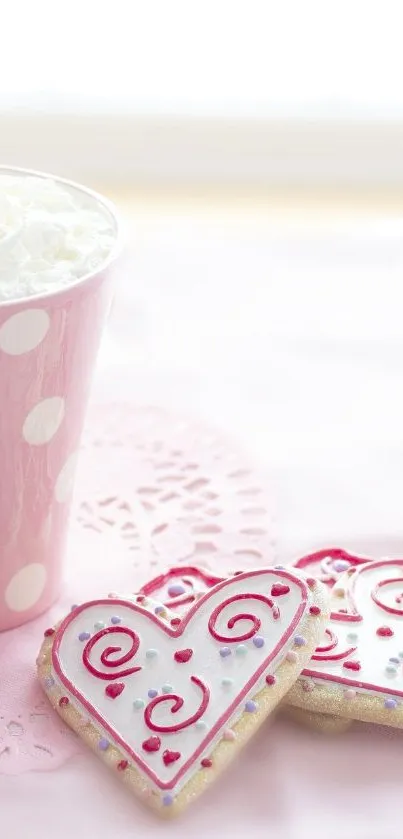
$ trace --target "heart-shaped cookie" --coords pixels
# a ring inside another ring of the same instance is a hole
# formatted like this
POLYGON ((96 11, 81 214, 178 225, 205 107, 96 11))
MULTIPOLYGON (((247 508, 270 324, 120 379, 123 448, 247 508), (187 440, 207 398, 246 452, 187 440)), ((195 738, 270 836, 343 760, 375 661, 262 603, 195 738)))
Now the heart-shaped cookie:
POLYGON ((328 616, 326 592, 320 583, 304 580, 292 571, 267 569, 245 573, 219 583, 196 602, 182 620, 171 618, 169 623, 132 601, 109 599, 87 603, 74 609, 56 630, 47 631, 38 661, 39 676, 56 710, 114 770, 120 772, 128 784, 162 814, 170 815, 178 811, 206 787, 266 718, 295 680, 317 644, 328 616), (276 598, 271 592, 279 582, 289 590, 276 598), (119 691, 109 691, 110 685, 119 685, 119 691))
POLYGON ((316 711, 324 711, 348 718, 374 722, 397 727, 403 727, 403 560, 382 560, 366 562, 351 568, 342 575, 333 591, 341 605, 333 610, 323 638, 311 661, 287 696, 287 703, 316 711))
MULTIPOLYGON (((140 591, 140 596, 144 595, 144 606, 149 608, 155 605, 155 600, 163 602, 166 608, 183 615, 197 599, 206 591, 221 580, 206 570, 193 566, 173 566, 169 570, 147 582, 140 591)), ((314 552, 297 560, 294 566, 319 579, 328 586, 330 593, 339 578, 348 568, 361 564, 366 560, 351 554, 340 548, 330 548, 314 552)), ((344 732, 350 726, 351 721, 335 715, 306 711, 283 702, 281 706, 281 715, 291 719, 309 728, 328 734, 344 732)), ((283 585, 278 582, 277 594, 281 595, 283 585)), ((335 598, 334 608, 342 604, 335 598)))
MULTIPOLYGON (((298 559, 293 566, 315 577, 328 586, 331 597, 332 614, 337 614, 344 604, 340 595, 340 590, 337 585, 340 578, 348 569, 361 565, 370 560, 350 553, 339 547, 326 549, 322 549, 298 559)), ((351 720, 331 714, 315 712, 287 704, 287 697, 282 706, 282 714, 307 727, 329 734, 344 733, 351 724, 351 720)))

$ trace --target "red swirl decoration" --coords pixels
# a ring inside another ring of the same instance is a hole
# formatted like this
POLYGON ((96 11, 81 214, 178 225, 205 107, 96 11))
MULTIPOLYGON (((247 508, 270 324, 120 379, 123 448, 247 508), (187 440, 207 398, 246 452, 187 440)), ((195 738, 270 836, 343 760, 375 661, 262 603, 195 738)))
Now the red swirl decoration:
POLYGON ((399 615, 399 616, 403 615, 403 609, 401 608, 393 607, 385 603, 381 599, 380 594, 380 590, 386 586, 400 584, 401 584, 403 588, 403 577, 397 577, 393 578, 388 578, 379 582, 375 587, 371 593, 371 598, 381 609, 390 614, 399 615))
MULTIPOLYGON (((272 600, 264 595, 255 593, 251 594, 246 593, 244 594, 234 595, 221 603, 214 609, 209 619, 208 625, 210 633, 216 640, 223 642, 237 642, 247 640, 253 637, 259 631, 261 624, 260 619, 255 615, 244 612, 231 617, 227 622, 227 626, 229 630, 233 629, 237 623, 242 620, 251 621, 252 625, 250 629, 242 634, 235 636, 227 636, 217 632, 215 626, 223 610, 232 603, 240 600, 253 599, 265 603, 274 613, 274 604, 272 600)), ((278 612, 278 607, 276 606, 276 612, 278 612)))
POLYGON ((339 643, 338 638, 334 632, 329 629, 326 629, 326 633, 329 639, 329 643, 316 648, 315 652, 312 656, 312 660, 321 661, 339 661, 349 656, 356 651, 357 647, 351 647, 339 652, 332 653, 331 651, 335 649, 339 643))
POLYGON ((350 647, 345 650, 338 653, 330 653, 322 655, 314 654, 311 658, 317 661, 339 661, 349 656, 357 650, 357 647, 350 647))
POLYGON ((123 678, 141 670, 140 666, 132 667, 121 670, 117 672, 105 672, 96 668, 90 661, 90 656, 94 646, 104 637, 118 633, 128 636, 131 641, 131 646, 127 652, 115 658, 110 657, 122 652, 122 646, 109 646, 104 649, 100 656, 100 660, 103 666, 109 668, 120 668, 134 657, 138 650, 140 643, 138 635, 132 630, 126 627, 116 626, 112 626, 103 629, 98 632, 87 642, 82 655, 84 665, 91 674, 98 678, 109 681, 123 678))
POLYGON ((146 725, 153 731, 165 733, 173 733, 184 729, 193 724, 202 717, 209 703, 210 691, 208 687, 196 676, 191 676, 191 681, 199 687, 202 693, 202 699, 198 709, 192 716, 182 722, 171 725, 159 725, 153 722, 152 718, 152 714, 155 707, 167 701, 174 701, 171 709, 171 713, 175 714, 181 709, 184 704, 184 699, 176 694, 168 694, 154 698, 148 705, 144 712, 144 717, 146 725))
POLYGON ((328 652, 336 647, 338 642, 338 638, 330 629, 326 629, 325 632, 329 639, 329 643, 321 646, 317 647, 315 653, 324 653, 328 652))

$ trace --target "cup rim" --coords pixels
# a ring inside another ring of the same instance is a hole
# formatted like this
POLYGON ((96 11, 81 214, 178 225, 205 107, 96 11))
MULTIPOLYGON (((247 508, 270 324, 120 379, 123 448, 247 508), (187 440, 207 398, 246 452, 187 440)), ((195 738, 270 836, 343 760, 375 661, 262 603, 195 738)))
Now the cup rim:
POLYGON ((51 298, 57 298, 72 290, 76 289, 106 270, 121 255, 123 248, 122 226, 119 213, 114 203, 100 193, 75 181, 45 172, 33 169, 0 164, 0 174, 20 175, 45 179, 49 179, 87 196, 103 207, 112 220, 116 235, 115 241, 110 251, 104 260, 92 271, 82 276, 62 287, 57 289, 5 300, 0 300, 0 311, 5 308, 25 305, 30 302, 34 303, 51 298))

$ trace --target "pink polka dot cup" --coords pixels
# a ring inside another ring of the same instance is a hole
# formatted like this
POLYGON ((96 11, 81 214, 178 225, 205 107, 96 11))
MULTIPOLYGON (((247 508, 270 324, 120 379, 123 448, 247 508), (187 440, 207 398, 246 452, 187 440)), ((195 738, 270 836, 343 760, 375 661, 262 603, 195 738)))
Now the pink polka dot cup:
MULTIPOLYGON (((109 255, 95 271, 57 290, 0 302, 0 631, 13 628, 35 617, 48 608, 57 597, 61 586, 63 557, 75 470, 90 384, 104 323, 110 307, 114 280, 120 249, 120 238, 114 209, 102 197, 72 183, 54 179, 73 194, 79 193, 81 199, 101 207, 116 234, 116 241, 109 255)), ((18 175, 39 175, 20 171, 18 175)), ((15 170, 1 170, 12 175, 15 170)))

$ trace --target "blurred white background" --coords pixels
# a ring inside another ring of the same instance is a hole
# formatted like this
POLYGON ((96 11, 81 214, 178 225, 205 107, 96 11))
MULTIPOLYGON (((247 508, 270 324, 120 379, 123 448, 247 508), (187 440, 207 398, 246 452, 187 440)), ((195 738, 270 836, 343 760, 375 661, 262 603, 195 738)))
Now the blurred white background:
POLYGON ((400 0, 280 0, 206 0, 202 3, 185 0, 116 0, 112 5, 89 0, 14 2, 7 10, 0 33, 0 157, 7 163, 30 166, 77 178, 106 191, 118 204, 128 224, 127 259, 100 362, 97 392, 159 404, 207 418, 235 434, 271 472, 280 501, 280 551, 289 556, 327 540, 364 550, 399 550, 403 535, 403 387, 403 224, 403 55, 401 44, 403 9, 400 0))
POLYGON ((115 0, 112 5, 91 0, 72 0, 67 4, 53 0, 15 0, 4 9, 0 37, 0 153, 9 163, 29 164, 110 183, 204 182, 248 185, 368 185, 377 187, 403 185, 402 143, 403 137, 402 59, 401 40, 403 11, 400 0, 327 0, 231 0, 170 0, 115 0))
POLYGON ((362 0, 282 0, 281 4, 265 0, 204 0, 200 2, 153 0, 115 0, 112 7, 93 0, 72 0, 67 4, 38 0, 34 5, 16 0, 8 9, 1 36, 1 66, 0 92, 2 106, 17 105, 60 109, 83 106, 112 113, 118 110, 139 114, 178 114, 270 117, 274 115, 352 117, 402 117, 401 78, 401 32, 403 13, 400 0, 387 0, 381 3, 362 0))

